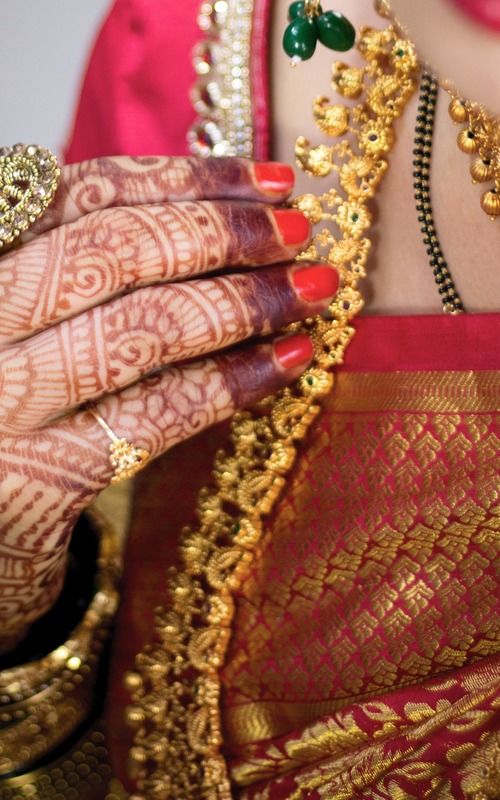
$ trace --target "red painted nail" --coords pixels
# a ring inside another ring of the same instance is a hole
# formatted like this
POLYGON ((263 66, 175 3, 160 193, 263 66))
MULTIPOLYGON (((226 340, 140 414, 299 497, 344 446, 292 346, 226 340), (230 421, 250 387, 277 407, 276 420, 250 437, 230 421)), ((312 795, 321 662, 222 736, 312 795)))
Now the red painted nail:
POLYGON ((317 265, 309 267, 297 269, 293 274, 293 280, 295 287, 302 299, 308 302, 314 302, 333 297, 337 291, 339 283, 339 279, 338 272, 332 267, 325 265, 317 265))
POLYGON ((311 227, 309 222, 302 212, 294 209, 273 209, 273 213, 285 245, 293 246, 304 245, 309 241, 311 232, 311 227))
POLYGON ((294 173, 292 168, 285 164, 274 162, 260 162, 254 164, 254 172, 256 180, 265 192, 277 193, 281 194, 289 192, 293 188, 295 181, 294 173))
POLYGON ((312 359, 314 352, 313 344, 309 337, 304 334, 298 334, 277 341, 274 345, 275 354, 282 367, 286 369, 291 369, 298 366, 307 364, 312 359))

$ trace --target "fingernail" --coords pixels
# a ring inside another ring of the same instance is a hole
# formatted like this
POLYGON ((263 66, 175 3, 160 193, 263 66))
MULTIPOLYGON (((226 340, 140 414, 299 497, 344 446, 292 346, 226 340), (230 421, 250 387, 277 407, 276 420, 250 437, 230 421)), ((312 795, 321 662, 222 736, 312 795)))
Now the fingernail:
POLYGON ((265 192, 286 193, 290 191, 293 187, 295 182, 295 176, 292 168, 285 164, 274 162, 259 162, 254 164, 254 173, 256 180, 260 186, 265 192))
POLYGON ((310 240, 311 228, 309 222, 302 212, 294 209, 274 209, 272 212, 274 216, 285 245, 295 246, 305 244, 310 240))
POLYGON ((293 281, 296 289, 302 299, 308 302, 316 302, 334 296, 337 291, 339 283, 339 279, 338 272, 332 267, 325 265, 317 265, 309 267, 297 269, 293 274, 293 281))
POLYGON ((275 354, 282 367, 286 369, 290 369, 307 363, 312 359, 314 352, 313 344, 310 338, 304 334, 299 334, 276 341, 274 345, 275 354))

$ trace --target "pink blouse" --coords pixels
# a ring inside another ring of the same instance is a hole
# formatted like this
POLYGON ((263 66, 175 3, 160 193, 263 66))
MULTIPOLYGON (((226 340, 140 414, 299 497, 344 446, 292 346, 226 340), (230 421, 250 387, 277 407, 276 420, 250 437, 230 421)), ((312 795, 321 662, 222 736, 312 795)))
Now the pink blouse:
POLYGON ((66 151, 66 162, 75 162, 94 157, 109 155, 182 155, 187 153, 186 134, 195 117, 189 97, 195 77, 192 61, 192 49, 201 36, 196 20, 201 0, 182 0, 181 4, 167 0, 116 0, 97 40, 87 71, 70 141, 66 151))

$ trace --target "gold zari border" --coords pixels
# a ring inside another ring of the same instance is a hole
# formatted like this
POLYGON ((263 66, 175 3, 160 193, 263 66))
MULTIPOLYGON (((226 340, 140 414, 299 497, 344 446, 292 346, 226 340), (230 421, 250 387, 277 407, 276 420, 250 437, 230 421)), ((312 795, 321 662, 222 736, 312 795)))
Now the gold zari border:
POLYGON ((500 411, 500 370, 479 372, 467 371, 441 372, 434 371, 418 372, 372 373, 350 373, 342 372, 335 377, 335 390, 329 401, 329 408, 334 411, 391 411, 443 413, 474 413, 500 411))
MULTIPOLYGON (((256 742, 270 740, 270 748, 272 748, 276 721, 285 718, 290 729, 299 730, 304 726, 304 720, 317 720, 335 714, 342 714, 342 710, 354 703, 362 705, 384 694, 382 687, 356 696, 344 696, 333 699, 315 702, 288 702, 282 699, 265 701, 258 701, 232 708, 230 712, 230 727, 233 732, 239 730, 244 732, 240 742, 232 735, 231 742, 233 746, 251 746, 256 742)), ((353 745, 352 731, 347 727, 338 731, 336 744, 339 750, 349 750, 353 745)), ((390 694, 396 691, 422 685, 422 678, 413 680, 401 681, 391 689, 390 694)), ((231 777, 239 783, 244 783, 243 776, 246 769, 243 766, 236 768, 231 777)), ((433 680, 446 679, 446 675, 435 675, 433 680)), ((264 775, 253 776, 253 780, 263 780, 264 775)), ((495 679, 492 691, 497 691, 497 679, 495 679)), ((314 724, 305 726, 306 731, 314 727, 314 724)), ((301 742, 303 734, 299 735, 301 742)))

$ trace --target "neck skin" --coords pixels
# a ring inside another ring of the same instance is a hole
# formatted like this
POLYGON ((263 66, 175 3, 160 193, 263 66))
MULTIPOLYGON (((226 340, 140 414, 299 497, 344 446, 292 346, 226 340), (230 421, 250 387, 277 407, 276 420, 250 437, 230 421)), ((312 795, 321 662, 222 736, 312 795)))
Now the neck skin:
MULTIPOLYGON (((413 194, 413 140, 418 101, 418 91, 396 125, 397 143, 388 158, 390 168, 372 206, 375 222, 369 234, 373 244, 368 266, 369 276, 360 286, 366 302, 364 314, 442 314, 442 306, 422 239, 413 194)), ((438 97, 431 178, 431 193, 435 221, 441 245, 456 286, 467 312, 492 312, 500 309, 500 273, 497 262, 500 219, 493 223, 480 208, 480 198, 486 187, 472 185, 468 167, 470 158, 458 150, 456 139, 459 130, 447 115, 448 97, 443 90, 438 97)), ((338 55, 320 45, 312 59, 292 69, 280 45, 286 23, 289 0, 274 0, 271 32, 271 77, 273 158, 288 162, 293 161, 293 147, 297 135, 303 135, 313 143, 328 142, 314 126, 311 109, 313 96, 324 95, 333 100, 335 95, 330 85, 331 65, 336 59, 350 63, 360 59, 356 51, 338 55)), ((379 17, 366 0, 337 0, 334 7, 347 16, 357 28, 366 24, 381 28, 387 22, 379 17)), ((297 193, 325 191, 335 180, 335 174, 324 179, 310 178, 297 170, 297 193)))

